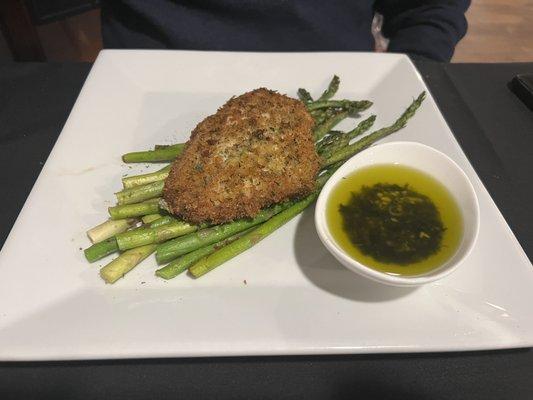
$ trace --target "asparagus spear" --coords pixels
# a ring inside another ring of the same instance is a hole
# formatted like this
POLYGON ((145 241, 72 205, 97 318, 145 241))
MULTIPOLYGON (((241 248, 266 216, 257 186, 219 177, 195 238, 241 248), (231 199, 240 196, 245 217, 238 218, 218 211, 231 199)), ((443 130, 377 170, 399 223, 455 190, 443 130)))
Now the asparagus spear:
POLYGON ((87 260, 91 263, 96 261, 102 258, 119 250, 115 237, 112 237, 102 241, 94 244, 88 248, 84 250, 84 254, 87 260))
POLYGON ((286 203, 277 204, 262 211, 252 219, 242 219, 200 230, 184 236, 166 242, 159 245, 156 252, 156 258, 159 264, 169 262, 181 255, 185 254, 202 247, 215 243, 267 220, 291 205, 292 202, 284 202, 286 203))
POLYGON ((140 186, 159 181, 166 179, 170 170, 170 165, 169 165, 157 171, 150 173, 146 174, 127 177, 122 178, 122 182, 125 189, 128 189, 133 187, 140 186))
POLYGON ((171 223, 172 222, 177 222, 178 220, 172 216, 166 215, 150 223, 150 228, 156 228, 156 227, 171 223))
POLYGON ((366 100, 357 101, 345 100, 319 100, 321 101, 316 101, 306 104, 309 111, 326 108, 333 108, 350 109, 354 112, 364 111, 365 110, 372 106, 373 102, 366 100))
POLYGON ((119 205, 130 204, 136 203, 157 197, 161 196, 163 190, 164 184, 164 180, 160 180, 155 182, 140 186, 136 186, 128 189, 125 189, 119 192, 115 193, 119 205))
POLYGON ((191 225, 182 221, 175 221, 177 222, 172 222, 152 228, 143 228, 129 231, 116 235, 116 240, 120 250, 126 250, 149 244, 160 243, 170 239, 178 237, 195 231, 199 229, 199 226, 191 225))
POLYGON ((114 220, 127 218, 144 216, 145 215, 157 213, 159 210, 159 198, 152 199, 139 203, 134 204, 120 205, 107 208, 112 219, 114 220))
MULTIPOLYGON (((100 259, 112 253, 119 251, 119 246, 117 242, 116 235, 101 242, 95 244, 84 250, 84 254, 87 259, 91 263, 100 259)), ((164 216, 152 222, 149 226, 149 228, 156 228, 172 222, 177 221, 175 218, 168 216, 164 216)), ((147 228, 139 227, 134 229, 127 232, 129 234, 138 230, 145 229, 147 228)))
POLYGON ((372 127, 376 119, 376 115, 371 115, 371 116, 364 120, 359 123, 355 128, 350 131, 346 133, 346 137, 347 137, 349 141, 361 135, 366 132, 366 131, 372 127))
POLYGON ((156 275, 165 279, 171 279, 187 270, 189 267, 202 258, 212 253, 242 236, 255 228, 251 228, 245 231, 240 232, 216 243, 205 246, 184 255, 171 262, 165 266, 155 271, 156 275))
POLYGON ((316 150, 319 154, 324 150, 330 146, 336 143, 338 140, 333 138, 344 136, 346 132, 338 130, 330 130, 327 134, 323 139, 319 141, 315 141, 315 146, 316 150))
POLYGON ((321 171, 323 172, 316 179, 317 187, 316 191, 319 192, 323 187, 326 183, 327 181, 333 174, 344 162, 345 161, 342 161, 332 165, 321 171))
POLYGON ((102 268, 101 267, 100 274, 106 283, 114 283, 137 265, 155 251, 156 245, 152 244, 136 248, 125 252, 102 268))
POLYGON ((97 243, 105 240, 117 234, 125 231, 133 225, 139 221, 133 218, 127 218, 129 219, 112 220, 108 220, 88 230, 87 234, 92 243, 97 243))
POLYGON ((152 222, 148 225, 150 229, 151 228, 157 228, 157 227, 172 223, 173 222, 179 222, 179 220, 171 216, 167 215, 163 216, 160 216, 162 217, 152 222))
POLYGON ((352 156, 357 153, 367 148, 374 143, 379 140, 399 130, 404 127, 409 119, 414 116, 415 112, 419 108, 425 97, 425 91, 418 96, 397 120, 390 126, 377 130, 358 141, 341 149, 330 156, 324 159, 323 164, 324 167, 331 165, 352 156))
POLYGON ((373 126, 373 125, 377 116, 373 115, 358 124, 355 128, 348 132, 332 132, 317 144, 317 151, 322 157, 326 158, 343 147, 349 144, 350 140, 361 135, 373 126))
POLYGON ((335 115, 340 111, 342 111, 342 109, 330 108, 325 108, 323 109, 319 109, 311 111, 310 112, 310 113, 313 117, 315 120, 315 126, 317 126, 323 123, 328 119, 333 117, 335 115))
POLYGON ((309 92, 305 89, 303 88, 299 88, 301 89, 298 89, 297 93, 300 100, 305 103, 308 103, 313 101, 312 97, 309 92))
POLYGON ((343 120, 351 114, 351 110, 345 110, 338 112, 334 115, 315 127, 313 131, 314 138, 315 142, 319 141, 332 129, 343 120))
POLYGON ((189 268, 189 272, 196 278, 201 276, 225 262, 250 248, 300 213, 317 198, 318 192, 315 192, 282 211, 265 222, 242 237, 201 259, 189 268))
POLYGON ((166 147, 155 150, 151 150, 136 152, 127 153, 122 156, 122 160, 126 163, 158 162, 166 162, 173 161, 178 155, 182 153, 184 148, 185 144, 178 144, 166 147))
POLYGON ((333 97, 337 91, 339 87, 340 81, 339 77, 336 75, 334 75, 331 81, 328 86, 328 87, 319 98, 318 101, 327 100, 333 97))
MULTIPOLYGON (((340 82, 339 76, 334 75, 327 88, 319 98, 318 100, 327 100, 334 96, 338 89, 340 82)), ((307 103, 313 102, 312 96, 310 94, 306 89, 300 88, 297 92, 299 98, 302 102, 307 103)))
MULTIPOLYGON (((146 215, 141 218, 143 223, 145 224, 149 224, 153 222, 162 218, 163 218, 163 216, 157 213, 153 214, 150 214, 146 215)), ((118 233, 120 233, 119 231, 118 233)))

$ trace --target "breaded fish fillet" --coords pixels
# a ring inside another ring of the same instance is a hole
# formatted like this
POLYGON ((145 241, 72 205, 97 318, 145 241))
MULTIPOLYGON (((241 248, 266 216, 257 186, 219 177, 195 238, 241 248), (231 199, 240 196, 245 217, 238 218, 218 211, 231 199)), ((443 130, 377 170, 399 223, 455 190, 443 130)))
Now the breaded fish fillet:
POLYGON ((163 196, 171 212, 190 222, 197 223, 204 222, 221 223, 244 217, 253 217, 263 208, 275 203, 309 194, 315 187, 315 180, 320 167, 319 157, 315 150, 312 133, 314 122, 302 102, 266 89, 260 88, 231 99, 214 114, 208 117, 196 126, 183 153, 173 164, 165 183, 163 196))

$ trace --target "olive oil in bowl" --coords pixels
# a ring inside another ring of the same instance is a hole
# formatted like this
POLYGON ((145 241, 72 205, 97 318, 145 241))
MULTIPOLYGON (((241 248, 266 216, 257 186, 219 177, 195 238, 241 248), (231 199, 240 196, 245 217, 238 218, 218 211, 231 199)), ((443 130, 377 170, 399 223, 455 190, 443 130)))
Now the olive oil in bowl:
POLYGON ((379 164, 362 168, 340 180, 331 191, 326 203, 326 221, 332 236, 339 246, 351 257, 360 263, 381 272, 395 275, 408 276, 421 275, 438 268, 453 256, 459 247, 463 234, 463 221, 460 209, 446 187, 429 175, 417 169, 397 164, 379 164))

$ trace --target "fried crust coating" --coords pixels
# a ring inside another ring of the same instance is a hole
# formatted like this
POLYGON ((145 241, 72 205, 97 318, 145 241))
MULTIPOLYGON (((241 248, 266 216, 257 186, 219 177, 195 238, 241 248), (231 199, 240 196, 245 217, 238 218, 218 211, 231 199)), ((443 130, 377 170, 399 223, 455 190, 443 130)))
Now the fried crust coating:
POLYGON ((169 175, 165 182, 163 196, 170 212, 192 223, 208 222, 218 224, 245 217, 253 217, 262 209, 276 203, 307 195, 315 189, 315 181, 320 168, 320 160, 315 149, 312 132, 314 121, 302 102, 266 89, 260 88, 231 99, 215 113, 198 124, 181 156, 173 162, 169 175))

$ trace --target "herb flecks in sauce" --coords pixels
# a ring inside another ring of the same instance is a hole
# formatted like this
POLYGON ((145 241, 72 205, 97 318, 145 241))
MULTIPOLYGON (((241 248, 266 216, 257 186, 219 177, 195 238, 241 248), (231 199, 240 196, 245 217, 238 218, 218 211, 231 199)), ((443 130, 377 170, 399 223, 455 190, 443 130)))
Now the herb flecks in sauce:
POLYGON ((349 204, 339 206, 339 210, 343 218, 343 227, 353 244, 357 246, 363 253, 385 263, 409 264, 423 260, 436 253, 440 250, 443 234, 445 229, 438 210, 430 198, 411 189, 408 184, 401 186, 397 184, 378 183, 372 186, 363 186, 359 192, 353 192, 349 204))
POLYGON ((419 170, 396 164, 379 164, 364 168, 342 178, 335 186, 329 196, 326 207, 326 218, 329 229, 335 241, 349 256, 367 266, 379 271, 397 275, 420 275, 435 269, 442 265, 454 255, 462 239, 463 231, 463 222, 461 213, 453 196, 439 181, 419 170), (363 219, 362 214, 350 217, 365 228, 363 232, 359 231, 355 241, 352 232, 353 227, 346 230, 340 204, 345 211, 351 209, 353 194, 360 200, 364 198, 373 204, 367 205, 357 205, 356 209, 372 210, 372 205, 376 208, 363 219), (424 212, 424 228, 416 227, 413 214, 414 205, 409 204, 409 197, 416 203, 418 217, 424 212), (441 225, 435 224, 433 210, 437 210, 440 217, 441 225), (397 226, 397 237, 385 230, 393 231, 397 226), (381 192, 381 200, 374 203, 373 198, 377 198, 381 192), (389 220, 381 219, 387 215, 389 220), (419 241, 415 240, 418 233, 419 241), (380 243, 384 238, 386 243, 380 243), (405 196, 402 191, 408 192, 405 196), (427 205, 431 203, 433 207, 427 205))

